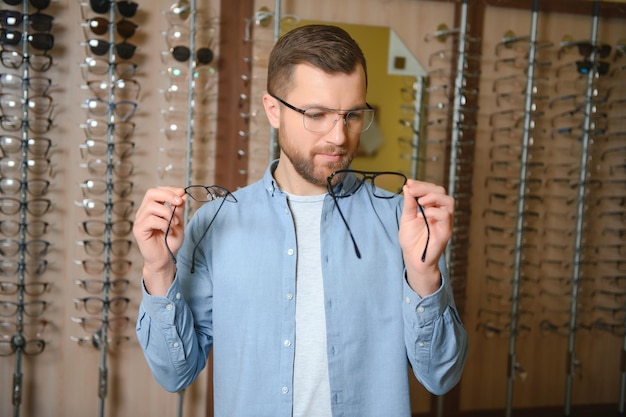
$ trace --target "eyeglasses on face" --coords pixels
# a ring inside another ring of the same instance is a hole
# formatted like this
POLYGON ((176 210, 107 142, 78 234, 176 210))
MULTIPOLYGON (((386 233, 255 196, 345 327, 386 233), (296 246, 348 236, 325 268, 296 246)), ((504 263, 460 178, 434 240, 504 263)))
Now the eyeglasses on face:
POLYGON ((18 213, 23 208, 25 208, 27 212, 34 216, 41 216, 47 213, 51 206, 51 202, 49 199, 37 198, 23 202, 17 199, 9 197, 0 197, 0 212, 7 215, 13 215, 18 213))
POLYGON ((0 262, 0 275, 6 277, 12 277, 23 271, 30 276, 34 277, 38 277, 42 275, 46 272, 48 264, 47 260, 43 259, 34 260, 30 260, 24 263, 10 259, 2 259, 0 262))
POLYGON ((16 46, 20 44, 24 38, 35 49, 44 51, 48 51, 54 47, 54 36, 48 33, 36 33, 28 34, 24 37, 22 32, 17 30, 0 29, 0 45, 16 46))
POLYGON ((82 190, 85 197, 92 195, 102 195, 109 191, 111 191, 119 197, 127 197, 132 191, 134 184, 133 182, 127 180, 119 179, 112 182, 98 179, 87 179, 79 185, 82 190))
POLYGON ((40 282, 26 283, 24 284, 5 281, 0 281, 0 294, 5 295, 14 295, 18 293, 21 289, 25 294, 35 296, 40 296, 44 294, 48 289, 50 284, 47 282, 40 282))
POLYGON ((49 223, 39 220, 30 220, 26 223, 21 223, 14 220, 0 220, 0 234, 6 237, 13 237, 18 235, 23 228, 29 237, 38 238, 42 237, 46 233, 49 223))
POLYGON ((106 289, 113 293, 121 293, 125 292, 129 285, 129 280, 124 278, 119 278, 112 280, 101 280, 87 279, 77 280, 74 282, 88 293, 93 294, 100 294, 106 289))
MULTIPOLYGON (((390 199, 401 193, 403 187, 406 183, 407 179, 403 173, 386 171, 376 172, 362 171, 347 169, 335 171, 327 179, 327 190, 333 199, 341 218, 345 225, 348 231, 354 247, 356 256, 360 259, 361 255, 355 238, 343 213, 338 202, 338 199, 349 197, 353 195, 360 190, 365 182, 370 181, 372 195, 377 198, 390 199)), ((425 263, 430 235, 430 230, 423 206, 417 202, 418 210, 422 213, 427 231, 427 239, 421 259, 425 263)))
POLYGON ((29 54, 25 56, 20 52, 7 50, 2 50, 0 53, 0 61, 4 67, 15 69, 20 69, 25 62, 33 70, 39 72, 45 72, 52 66, 53 60, 52 56, 44 54, 29 54))
POLYGON ((131 59, 134 55, 136 49, 136 45, 126 42, 126 41, 119 43, 112 44, 111 42, 101 39, 90 39, 86 42, 89 49, 94 55, 101 56, 108 54, 111 48, 114 47, 115 53, 122 59, 131 59))
MULTIPOLYGON (((87 28, 93 33, 97 35, 104 35, 108 33, 109 29, 112 25, 110 21, 101 17, 89 18, 86 22, 80 24, 87 28)), ((117 32, 122 38, 127 39, 131 37, 135 34, 138 25, 133 22, 126 19, 123 19, 113 24, 117 32)))
POLYGON ((341 119, 348 130, 353 133, 361 133, 370 128, 374 118, 374 111, 369 104, 366 103, 367 108, 343 111, 339 110, 320 108, 316 108, 300 109, 288 103, 282 99, 270 93, 271 96, 290 109, 303 115, 303 125, 305 129, 314 133, 325 134, 331 131, 339 120, 341 119))
POLYGON ((23 146, 26 146, 27 151, 32 155, 36 157, 46 157, 52 144, 51 140, 47 138, 29 138, 25 140, 17 136, 7 135, 2 135, 0 138, 0 149, 6 154, 12 154, 21 152, 23 146))
POLYGON ((110 232, 116 236, 126 236, 132 231, 133 223, 131 220, 123 219, 111 222, 107 222, 99 220, 89 220, 79 223, 79 229, 84 233, 92 237, 99 237, 105 235, 105 233, 110 232))
MULTIPOLYGON (((232 193, 223 187, 215 185, 208 186, 198 185, 192 185, 185 188, 185 193, 192 199, 197 202, 203 203, 217 200, 221 200, 219 205, 213 217, 209 223, 206 229, 195 245, 192 256, 191 274, 195 271, 195 256, 197 248, 204 237, 226 201, 233 203, 237 203, 237 200, 232 193)), ((176 206, 174 206, 172 210, 172 214, 169 220, 164 239, 166 248, 169 253, 173 263, 177 263, 176 258, 168 243, 168 238, 172 222, 175 214, 176 206)))
POLYGON ((130 299, 126 297, 115 297, 107 300, 97 297, 90 297, 74 298, 73 301, 77 309, 83 309, 90 314, 97 314, 101 312, 106 308, 111 312, 115 314, 120 314, 124 313, 129 303, 130 299))
POLYGON ((11 10, 5 9, 0 11, 0 24, 4 27, 11 27, 11 28, 21 26, 23 21, 26 21, 34 31, 47 32, 52 29, 53 16, 38 12, 26 15, 16 10, 11 10))
POLYGON ((124 79, 131 77, 135 74, 137 68, 137 64, 125 61, 119 62, 110 62, 106 59, 98 57, 86 57, 83 63, 81 63, 82 74, 84 80, 89 81, 89 75, 91 74, 100 76, 101 75, 107 75, 111 67, 117 76, 124 79))
POLYGON ((46 344, 43 339, 35 339, 27 340, 21 336, 15 335, 9 340, 0 340, 0 356, 10 356, 18 350, 23 354, 32 356, 40 354, 44 351, 46 344))

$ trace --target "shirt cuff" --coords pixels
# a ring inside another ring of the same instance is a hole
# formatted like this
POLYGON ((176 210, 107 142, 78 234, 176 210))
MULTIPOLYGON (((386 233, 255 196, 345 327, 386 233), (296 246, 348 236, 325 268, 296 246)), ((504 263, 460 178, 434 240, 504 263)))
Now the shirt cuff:
POLYGON ((183 297, 178 279, 176 277, 168 290, 165 296, 153 296, 147 292, 143 278, 142 279, 142 304, 145 311, 152 319, 159 323, 167 325, 173 325, 176 317, 176 310, 180 310, 183 306, 185 302, 183 297))
POLYGON ((435 292, 424 297, 419 296, 409 285, 405 277, 403 285, 404 287, 404 294, 403 307, 410 318, 414 317, 416 327, 422 327, 431 323, 438 318, 442 316, 444 312, 451 302, 448 298, 448 294, 445 290, 445 277, 441 274, 441 285, 435 292))

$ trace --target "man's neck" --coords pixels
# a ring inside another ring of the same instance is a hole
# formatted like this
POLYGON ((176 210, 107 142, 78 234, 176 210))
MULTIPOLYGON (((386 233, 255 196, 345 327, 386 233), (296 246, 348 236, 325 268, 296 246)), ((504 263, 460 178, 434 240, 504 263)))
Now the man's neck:
POLYGON ((302 178, 295 170, 291 164, 283 158, 280 161, 273 174, 275 180, 283 191, 293 195, 305 196, 325 194, 327 192, 326 188, 311 183, 302 178))

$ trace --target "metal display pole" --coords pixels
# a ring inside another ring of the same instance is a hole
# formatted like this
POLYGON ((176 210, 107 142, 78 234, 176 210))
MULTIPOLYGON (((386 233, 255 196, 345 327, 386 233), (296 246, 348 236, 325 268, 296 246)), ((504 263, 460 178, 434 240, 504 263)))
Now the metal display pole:
MULTIPOLYGON (((274 127, 270 127, 269 155, 269 159, 270 161, 278 157, 278 131, 274 127)), ((281 26, 281 0, 275 0, 274 25, 274 43, 280 37, 281 31, 280 24, 281 26)))
MULTIPOLYGON (((582 146, 580 160, 579 185, 578 189, 576 213, 574 252, 572 268, 572 282, 569 326, 565 402, 564 414, 569 417, 571 409, 573 377, 578 364, 575 353, 576 327, 578 304, 578 296, 580 281, 580 268, 584 209, 586 185, 588 170, 588 160, 590 140, 593 91, 594 79, 596 75, 596 67, 592 66, 587 78, 585 110, 583 124, 582 146)), ((593 5, 593 15, 590 39, 591 45, 597 45, 598 24, 600 8, 600 2, 596 0, 593 5)), ((593 48, 589 58, 591 62, 596 62, 595 48, 593 48)))
POLYGON ((411 144, 412 149, 411 156, 411 177, 415 179, 419 177, 420 144, 420 140, 423 135, 423 131, 422 114, 424 107, 423 105, 426 99, 426 94, 428 81, 428 77, 418 76, 414 85, 415 94, 414 105, 413 129, 411 144))
POLYGON ((528 151, 532 121, 531 117, 532 101, 534 85, 534 72, 537 35, 537 25, 539 9, 539 0, 533 0, 528 61, 527 78, 525 94, 522 147, 521 148, 520 183, 518 191, 517 217, 515 233, 515 249, 512 288, 511 307, 511 321, 509 343, 506 401, 506 416, 510 417, 512 412, 513 392, 514 382, 519 366, 517 361, 516 344, 518 323, 519 293, 522 264, 521 252, 523 244, 523 217, 525 202, 528 155, 528 151))

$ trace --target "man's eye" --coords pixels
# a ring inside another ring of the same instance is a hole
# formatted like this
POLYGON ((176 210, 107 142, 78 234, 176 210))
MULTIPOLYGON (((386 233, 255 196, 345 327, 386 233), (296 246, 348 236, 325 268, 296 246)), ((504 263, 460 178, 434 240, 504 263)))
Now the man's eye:
POLYGON ((355 111, 353 112, 349 112, 346 117, 348 119, 354 121, 358 121, 362 119, 363 117, 363 112, 355 111))
POLYGON ((308 118, 316 120, 321 120, 325 118, 328 114, 328 112, 318 109, 308 109, 305 114, 308 118))

